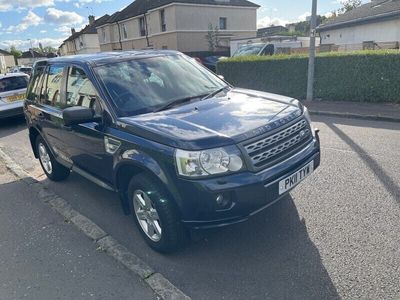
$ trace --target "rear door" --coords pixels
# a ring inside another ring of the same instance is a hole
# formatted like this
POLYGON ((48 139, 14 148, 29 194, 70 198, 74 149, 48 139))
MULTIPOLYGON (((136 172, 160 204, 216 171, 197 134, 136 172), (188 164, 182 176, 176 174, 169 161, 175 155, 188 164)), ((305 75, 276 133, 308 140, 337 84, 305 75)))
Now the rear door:
POLYGON ((42 69, 38 68, 38 74, 35 74, 37 82, 32 82, 28 96, 29 100, 27 101, 29 114, 31 115, 31 118, 42 133, 43 136, 55 155, 62 158, 66 158, 63 148, 63 142, 61 136, 61 132, 63 124, 62 117, 62 110, 65 94, 65 65, 61 64, 51 64, 42 69))

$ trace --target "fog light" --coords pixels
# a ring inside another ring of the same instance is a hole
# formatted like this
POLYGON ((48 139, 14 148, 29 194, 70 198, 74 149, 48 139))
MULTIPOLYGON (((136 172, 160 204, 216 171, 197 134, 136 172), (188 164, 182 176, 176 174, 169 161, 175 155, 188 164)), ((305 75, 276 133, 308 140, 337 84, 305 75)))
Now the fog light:
POLYGON ((227 209, 232 205, 231 198, 229 193, 225 193, 221 194, 218 194, 215 199, 216 203, 218 207, 218 209, 227 209))
POLYGON ((222 194, 218 194, 220 195, 217 195, 216 199, 216 203, 220 206, 224 206, 223 205, 225 201, 224 196, 222 194))

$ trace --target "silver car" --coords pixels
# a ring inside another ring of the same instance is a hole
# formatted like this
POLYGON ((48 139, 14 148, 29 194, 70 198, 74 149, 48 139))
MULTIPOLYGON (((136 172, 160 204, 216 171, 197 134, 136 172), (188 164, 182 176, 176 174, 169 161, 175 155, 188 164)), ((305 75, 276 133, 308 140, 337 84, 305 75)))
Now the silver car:
POLYGON ((29 76, 23 73, 9 73, 7 74, 0 74, 0 119, 19 115, 23 115, 23 102, 25 98, 26 91, 29 79, 29 76))

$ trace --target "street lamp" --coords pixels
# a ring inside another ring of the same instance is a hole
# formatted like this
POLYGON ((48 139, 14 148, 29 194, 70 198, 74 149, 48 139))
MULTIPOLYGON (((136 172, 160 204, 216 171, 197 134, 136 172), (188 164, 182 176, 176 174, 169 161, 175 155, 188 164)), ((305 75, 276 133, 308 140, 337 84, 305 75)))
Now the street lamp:
POLYGON ((32 41, 31 39, 26 39, 30 42, 31 48, 31 52, 33 60, 34 58, 34 53, 32 41))

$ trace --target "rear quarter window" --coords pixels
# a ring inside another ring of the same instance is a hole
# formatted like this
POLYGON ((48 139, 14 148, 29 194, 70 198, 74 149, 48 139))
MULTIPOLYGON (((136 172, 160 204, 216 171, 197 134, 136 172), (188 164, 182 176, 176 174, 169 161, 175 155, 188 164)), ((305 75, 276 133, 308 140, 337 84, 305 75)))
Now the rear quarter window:
POLYGON ((2 92, 6 92, 27 88, 28 82, 28 77, 24 76, 12 76, 14 77, 9 77, 1 79, 0 80, 0 93, 2 92))
POLYGON ((47 77, 46 94, 45 99, 41 99, 44 104, 55 106, 61 108, 61 87, 63 75, 64 66, 60 65, 53 65, 48 68, 47 77))
POLYGON ((27 99, 32 100, 30 101, 35 101, 39 100, 41 81, 42 83, 45 66, 41 66, 36 68, 29 84, 28 92, 27 95, 27 99))

